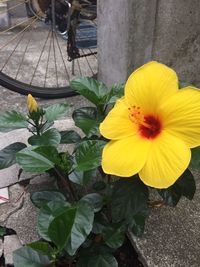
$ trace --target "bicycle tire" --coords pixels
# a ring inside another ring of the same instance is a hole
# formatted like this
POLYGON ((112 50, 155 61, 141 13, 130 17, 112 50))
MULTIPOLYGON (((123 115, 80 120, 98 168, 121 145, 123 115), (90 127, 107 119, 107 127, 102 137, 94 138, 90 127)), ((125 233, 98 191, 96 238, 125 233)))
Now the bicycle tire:
POLYGON ((57 88, 43 88, 26 84, 22 82, 16 80, 12 78, 1 72, 0 73, 0 85, 11 90, 12 91, 25 95, 31 94, 35 97, 37 97, 47 99, 52 99, 68 97, 74 96, 79 94, 75 91, 69 86, 57 88))
MULTIPOLYGON (((5 68, 5 70, 0 69, 0 85, 10 90, 21 94, 26 95, 30 93, 35 97, 50 99, 57 98, 69 97, 77 95, 77 91, 76 93, 70 86, 70 80, 81 76, 88 76, 93 77, 97 73, 95 67, 95 72, 94 72, 90 70, 90 75, 84 74, 81 75, 79 63, 78 64, 76 63, 76 67, 75 71, 79 68, 79 74, 75 75, 73 72, 72 76, 64 78, 67 81, 63 83, 63 78, 61 78, 59 85, 50 84, 51 83, 46 83, 45 88, 39 80, 35 82, 30 81, 24 76, 17 77, 18 74, 13 73, 8 70, 5 68)), ((82 67, 84 68, 85 56, 87 54, 92 54, 90 50, 87 53, 86 49, 84 53, 82 51, 80 59, 75 59, 79 61, 82 69, 82 67)), ((44 21, 42 17, 40 18, 33 10, 33 7, 31 6, 32 9, 29 11, 32 11, 30 14, 32 17, 32 14, 38 17, 42 24, 44 21)), ((62 40, 66 42, 65 36, 60 36, 59 38, 59 32, 56 32, 55 35, 56 37, 57 35, 60 41, 59 42, 62 40)), ((49 37, 45 37, 48 42, 47 48, 51 46, 49 37)), ((57 47, 56 49, 58 53, 60 53, 60 59, 62 55, 62 52, 59 52, 59 48, 57 43, 57 47)), ((29 64, 28 67, 26 75, 30 75, 29 72, 29 64)), ((29 31, 25 33, 31 36, 31 30, 29 33, 29 31)), ((32 29, 34 29, 34 35, 36 30, 37 32, 37 27, 32 29)), ((35 71, 33 75, 35 81, 35 79, 37 75, 35 75, 35 71)), ((50 30, 47 31, 47 25, 49 27, 47 24, 45 29, 48 33, 50 30)), ((83 69, 83 73, 85 73, 87 69, 83 69)), ((35 66, 36 68, 40 65, 35 64, 34 68, 35 66)), ((29 55, 31 50, 28 52, 24 52, 24 54, 29 52, 29 55)), ((24 59, 22 59, 23 63, 25 62, 26 63, 24 59)), ((12 52, 10 52, 11 57, 12 56, 12 52)), ((12 63, 11 61, 11 70, 12 68, 12 63)), ((27 20, 32 20, 32 18, 31 18, 27 20)), ((81 42, 85 41, 81 39, 81 42)), ((84 49, 82 46, 80 49, 84 49)), ((39 57, 38 55, 38 60, 40 60, 39 57)), ((30 4, 32 1, 30 0, 30 4)), ((20 43, 21 41, 18 43, 21 45, 20 43)), ((96 55, 95 58, 97 59, 96 55)), ((92 59, 91 62, 93 62, 92 59)), ((34 37, 33 40, 34 42, 34 37)), ((55 45, 56 47, 56 42, 55 45)), ((62 42, 61 45, 62 47, 62 42)), ((28 48, 28 43, 27 46, 28 48)), ((39 54, 42 55, 44 54, 39 54)), ((67 53, 66 56, 67 58, 67 53)), ((66 64, 65 67, 66 69, 66 64)), ((60 70, 59 68, 58 71, 60 70)))

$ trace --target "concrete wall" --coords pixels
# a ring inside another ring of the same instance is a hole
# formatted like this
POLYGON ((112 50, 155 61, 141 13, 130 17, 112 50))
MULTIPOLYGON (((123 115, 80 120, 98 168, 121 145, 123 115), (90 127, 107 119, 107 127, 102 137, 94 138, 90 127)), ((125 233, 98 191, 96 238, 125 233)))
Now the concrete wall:
POLYGON ((116 82, 124 82, 128 76, 135 68, 152 59, 160 61, 174 68, 178 73, 181 80, 186 80, 200 86, 200 0, 118 0, 99 0, 98 5, 98 35, 99 57, 99 78, 108 84, 116 82))

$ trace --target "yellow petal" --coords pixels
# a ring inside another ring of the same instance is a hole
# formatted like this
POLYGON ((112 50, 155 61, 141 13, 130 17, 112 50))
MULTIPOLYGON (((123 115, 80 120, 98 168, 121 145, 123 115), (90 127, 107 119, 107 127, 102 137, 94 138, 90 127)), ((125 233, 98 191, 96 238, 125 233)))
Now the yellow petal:
POLYGON ((190 147, 195 147, 200 145, 200 90, 191 87, 187 87, 187 88, 179 90, 179 92, 169 99, 162 107, 162 116, 165 129, 171 134, 181 139, 190 147))
POLYGON ((152 142, 149 154, 146 163, 142 169, 139 173, 141 180, 147 185, 156 188, 167 188, 173 184, 182 174, 185 171, 189 164, 191 156, 191 152, 190 150, 183 141, 171 135, 164 130, 161 135, 157 138, 155 138, 152 142))
POLYGON ((113 109, 109 112, 107 116, 104 120, 100 125, 100 133, 105 137, 109 139, 115 140, 124 138, 135 134, 136 132, 136 126, 129 118, 129 114, 128 107, 125 102, 123 98, 119 99, 121 100, 118 100, 113 109))
POLYGON ((27 104, 29 112, 31 113, 35 111, 37 111, 38 107, 38 105, 34 97, 33 98, 31 94, 28 94, 27 100, 27 104))
POLYGON ((137 135, 120 140, 114 141, 109 142, 103 149, 102 162, 102 167, 105 173, 111 174, 123 177, 129 177, 137 173, 141 170, 145 163, 149 149, 150 145, 149 141, 141 138, 137 135))
POLYGON ((129 78, 125 86, 125 100, 131 105, 137 105, 142 107, 144 113, 157 113, 160 104, 178 91, 178 79, 176 73, 170 68, 158 62, 153 61, 144 65, 138 69, 134 72, 132 74, 129 78))

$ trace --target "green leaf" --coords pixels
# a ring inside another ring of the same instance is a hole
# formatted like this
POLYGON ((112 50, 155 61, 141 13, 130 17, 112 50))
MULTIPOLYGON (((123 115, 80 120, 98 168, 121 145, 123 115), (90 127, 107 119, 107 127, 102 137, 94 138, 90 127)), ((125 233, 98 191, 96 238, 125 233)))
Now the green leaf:
POLYGON ((34 192, 31 196, 31 200, 36 207, 40 208, 44 205, 51 201, 64 201, 66 200, 65 196, 61 193, 57 191, 40 191, 38 192, 34 192))
POLYGON ((96 169, 92 170, 91 170, 83 172, 79 172, 75 171, 71 173, 70 172, 69 178, 72 182, 80 185, 85 186, 89 183, 96 178, 96 169))
POLYGON ((48 244, 50 243, 39 241, 34 242, 26 245, 28 246, 26 247, 29 247, 38 252, 42 254, 50 256, 52 251, 53 251, 52 247, 48 244))
POLYGON ((82 108, 77 109, 73 112, 72 116, 76 126, 80 128, 87 136, 96 135, 94 134, 99 134, 99 123, 101 122, 98 122, 97 109, 94 107, 84 107, 82 108))
POLYGON ((37 153, 41 155, 52 162, 56 165, 59 165, 61 160, 58 151, 55 147, 51 146, 39 146, 32 149, 37 153))
POLYGON ((34 149, 29 147, 22 150, 16 154, 16 161, 23 169, 24 170, 30 172, 43 172, 48 170, 54 167, 55 163, 51 161, 42 155, 36 152, 36 150, 32 150, 34 149))
POLYGON ((123 225, 119 224, 111 225, 110 225, 106 228, 104 228, 103 233, 103 237, 106 244, 107 245, 112 248, 115 249, 119 248, 123 244, 125 237, 125 227, 123 225))
POLYGON ((103 181, 98 181, 96 182, 92 185, 92 186, 95 191, 101 191, 105 189, 106 189, 106 183, 103 181))
POLYGON ((37 251, 36 251, 29 247, 23 247, 19 249, 14 251, 13 254, 14 267, 45 267, 51 263, 50 259, 47 255, 43 255, 43 254, 37 251))
POLYGON ((16 153, 25 148, 27 146, 24 143, 16 142, 4 148, 0 151, 0 169, 2 169, 7 168, 16 163, 16 153))
POLYGON ((64 116, 65 116, 69 109, 69 105, 67 104, 62 103, 58 104, 59 103, 55 104, 54 104, 48 107, 45 111, 46 111, 45 114, 45 118, 50 122, 52 122, 61 118, 64 116))
POLYGON ((1 226, 0 227, 0 237, 3 237, 6 233, 6 228, 1 226))
POLYGON ((85 240, 92 230, 94 217, 94 211, 92 206, 86 202, 84 202, 80 201, 77 206, 74 222, 72 229, 70 238, 66 248, 67 251, 71 256, 75 254, 76 251, 85 240))
POLYGON ((101 254, 103 255, 99 255, 91 256, 91 257, 88 263, 87 267, 118 267, 118 264, 114 256, 110 254, 101 254))
POLYGON ((105 143, 101 141, 97 140, 90 141, 89 139, 89 141, 85 141, 80 144, 77 148, 75 152, 75 156, 77 165, 75 167, 76 171, 85 171, 89 170, 94 169, 101 165, 101 158, 103 146, 105 143))
POLYGON ((53 201, 49 202, 41 208, 39 214, 38 213, 37 227, 39 235, 44 239, 48 241, 51 241, 48 234, 48 229, 50 224, 53 220, 54 218, 63 213, 71 206, 70 203, 69 203, 65 201, 53 201))
POLYGON ((80 94, 93 103, 97 106, 104 104, 105 104, 105 96, 109 93, 109 89, 106 86, 106 85, 92 78, 87 77, 83 77, 72 81, 70 84, 70 86, 80 94))
POLYGON ((75 218, 76 214, 76 208, 70 208, 72 207, 65 209, 65 212, 60 215, 56 216, 50 224, 48 230, 48 235, 53 242, 57 246, 60 251, 63 249, 70 237, 75 218))
POLYGON ((59 154, 60 158, 60 163, 58 163, 58 166, 63 172, 68 174, 70 171, 73 165, 73 159, 68 152, 62 152, 59 154))
POLYGON ((165 202, 167 204, 171 206, 176 206, 182 196, 184 196, 189 199, 192 200, 196 190, 196 187, 194 178, 191 172, 190 172, 188 168, 181 176, 173 185, 166 189, 162 189, 158 190, 158 192, 161 196, 165 202))
POLYGON ((145 222, 149 214, 149 210, 146 210, 142 211, 133 216, 132 220, 130 221, 129 226, 134 234, 139 237, 141 237, 144 232, 145 226, 145 222))
POLYGON ((49 122, 45 121, 47 122, 43 123, 43 125, 40 130, 41 133, 43 133, 47 130, 54 125, 54 122, 49 122))
POLYGON ((133 176, 133 177, 128 179, 126 178, 121 179, 116 182, 115 182, 112 195, 111 210, 112 208, 112 217, 114 222, 119 222, 125 220, 126 222, 130 222, 132 218, 132 217, 141 212, 148 210, 148 204, 147 206, 148 198, 148 189, 137 176, 133 176))
POLYGON ((192 156, 191 160, 190 165, 189 167, 195 169, 200 170, 200 147, 195 147, 197 148, 193 148, 192 151, 192 156))
POLYGON ((107 216, 102 212, 100 213, 96 213, 95 216, 93 226, 92 232, 96 234, 102 234, 105 228, 106 228, 110 225, 110 221, 109 223, 107 216))
POLYGON ((104 203, 103 202, 103 198, 100 194, 96 193, 91 193, 89 194, 88 194, 83 197, 82 197, 80 201, 84 201, 88 203, 92 206, 93 206, 94 212, 99 212, 102 208, 104 203))
POLYGON ((113 104, 120 98, 124 95, 124 89, 125 85, 123 84, 115 84, 117 85, 113 85, 110 92, 109 96, 109 100, 108 102, 109 104, 113 104))
POLYGON ((61 138, 61 139, 60 143, 62 144, 66 144, 79 143, 77 142, 81 141, 81 137, 78 133, 73 130, 70 130, 66 131, 62 131, 60 132, 61 138))
POLYGON ((193 175, 189 169, 187 169, 177 181, 176 183, 178 184, 182 191, 182 195, 189 199, 190 200, 192 200, 194 196, 196 189, 196 185, 195 180, 193 175))
POLYGON ((28 143, 32 145, 39 146, 53 146, 57 147, 60 142, 61 138, 61 136, 57 129, 53 128, 48 130, 41 135, 40 136, 36 135, 31 136, 28 140, 28 143))
POLYGON ((6 112, 0 112, 0 132, 7 132, 16 129, 27 128, 28 126, 27 119, 25 115, 19 112, 13 111, 8 111, 6 112))

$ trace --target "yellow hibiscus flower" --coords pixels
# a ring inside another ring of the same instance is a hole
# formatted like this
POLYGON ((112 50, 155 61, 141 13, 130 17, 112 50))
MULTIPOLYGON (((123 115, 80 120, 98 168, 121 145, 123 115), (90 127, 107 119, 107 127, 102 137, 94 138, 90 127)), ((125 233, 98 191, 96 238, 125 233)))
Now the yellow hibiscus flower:
POLYGON ((28 94, 27 101, 27 103, 28 109, 30 113, 35 112, 38 110, 38 105, 34 97, 30 94, 28 94))
POLYGON ((102 166, 105 173, 111 174, 123 177, 129 177, 138 173, 141 180, 147 185, 157 188, 166 188, 172 185, 178 179, 188 166, 191 158, 191 148, 195 147, 200 145, 200 91, 192 87, 187 87, 182 89, 178 89, 178 79, 176 73, 168 67, 158 62, 150 62, 133 72, 129 78, 125 86, 125 94, 114 106, 100 126, 100 132, 106 138, 112 140, 103 148, 102 161, 102 166))

